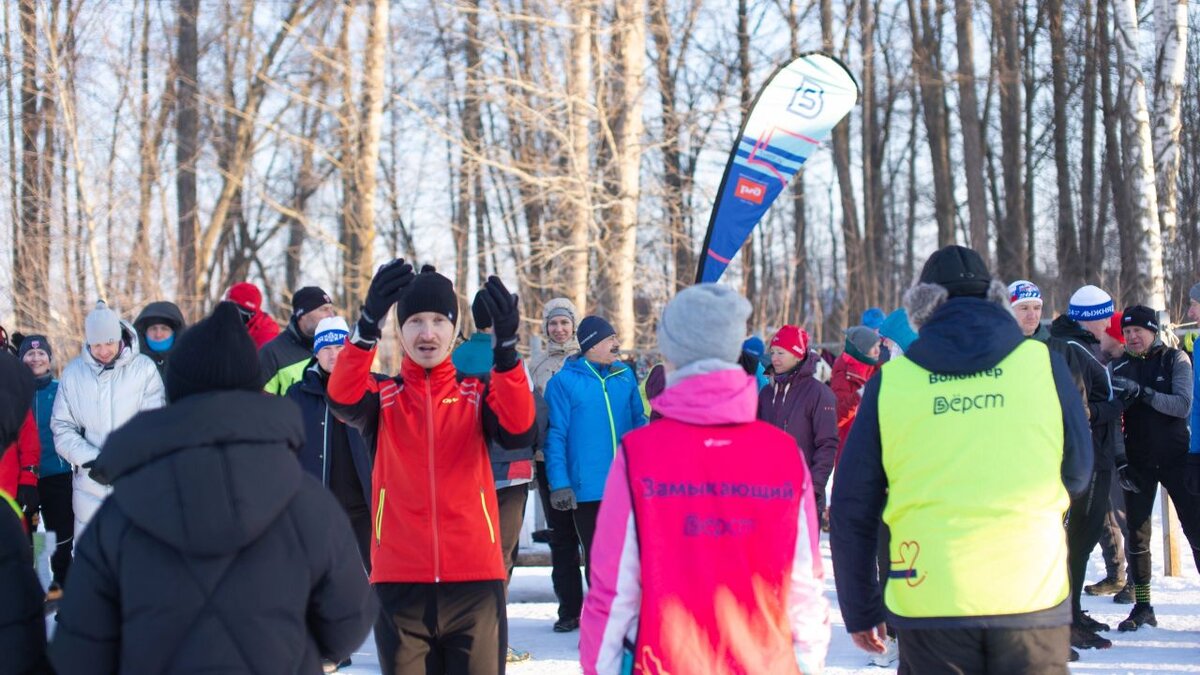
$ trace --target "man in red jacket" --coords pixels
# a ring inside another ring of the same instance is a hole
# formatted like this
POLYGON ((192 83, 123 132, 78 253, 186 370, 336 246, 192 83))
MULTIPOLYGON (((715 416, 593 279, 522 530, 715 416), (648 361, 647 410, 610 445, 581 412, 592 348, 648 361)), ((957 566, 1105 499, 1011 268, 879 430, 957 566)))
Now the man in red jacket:
POLYGON ((458 300, 450 281, 428 265, 415 275, 412 266, 398 259, 381 267, 372 281, 358 321, 328 383, 327 394, 335 415, 376 441, 372 483, 372 579, 383 607, 374 632, 382 668, 388 675, 435 674, 491 675, 504 673, 507 625, 497 500, 482 419, 486 413, 499 421, 498 443, 514 449, 531 444, 535 412, 530 386, 515 349, 519 322, 518 301, 495 276, 488 279, 482 299, 493 321, 494 366, 487 384, 472 376, 459 381, 450 355, 455 339, 458 300), (395 304, 404 354, 399 376, 379 382, 369 373, 385 316, 395 304))

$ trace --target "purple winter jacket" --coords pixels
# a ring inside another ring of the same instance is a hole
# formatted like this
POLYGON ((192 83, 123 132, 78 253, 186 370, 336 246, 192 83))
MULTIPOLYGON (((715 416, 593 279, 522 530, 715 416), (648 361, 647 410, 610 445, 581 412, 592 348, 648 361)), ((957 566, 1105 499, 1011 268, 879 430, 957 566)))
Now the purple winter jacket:
POLYGON ((774 376, 769 384, 759 392, 758 418, 788 432, 796 441, 803 452, 812 477, 819 508, 824 508, 826 487, 833 469, 839 442, 837 427, 836 398, 831 388, 813 377, 819 355, 810 351, 808 357, 790 372, 774 376))

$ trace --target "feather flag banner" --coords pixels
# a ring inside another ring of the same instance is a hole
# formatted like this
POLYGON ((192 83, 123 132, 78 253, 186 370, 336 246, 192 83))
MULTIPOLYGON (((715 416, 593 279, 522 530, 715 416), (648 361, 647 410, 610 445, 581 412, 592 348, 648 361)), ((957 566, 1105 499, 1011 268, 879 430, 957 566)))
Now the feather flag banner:
POLYGON ((849 112, 857 102, 859 94, 857 82, 841 61, 824 53, 810 52, 798 57, 776 70, 761 89, 745 120, 727 164, 712 212, 697 270, 697 283, 718 281, 729 263, 771 206, 803 164, 829 136, 832 130, 849 112))

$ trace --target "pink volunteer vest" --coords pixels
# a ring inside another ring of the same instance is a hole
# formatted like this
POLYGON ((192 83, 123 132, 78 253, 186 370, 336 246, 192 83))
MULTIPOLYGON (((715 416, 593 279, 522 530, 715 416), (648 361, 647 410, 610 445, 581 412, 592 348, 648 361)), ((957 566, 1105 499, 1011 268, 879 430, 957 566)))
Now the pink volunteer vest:
POLYGON ((797 673, 786 609, 788 587, 797 541, 797 520, 803 491, 812 489, 802 455, 789 435, 764 422, 722 426, 695 426, 665 418, 626 435, 623 440, 641 558, 642 601, 633 672, 648 675, 677 672, 676 665, 723 664, 716 673, 797 673))

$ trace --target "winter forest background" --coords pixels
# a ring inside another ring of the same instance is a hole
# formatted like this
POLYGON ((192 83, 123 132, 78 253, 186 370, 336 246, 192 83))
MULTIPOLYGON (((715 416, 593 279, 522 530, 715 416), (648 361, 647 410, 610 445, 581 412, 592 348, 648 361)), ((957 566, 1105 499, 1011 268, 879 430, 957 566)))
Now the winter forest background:
POLYGON ((353 317, 376 265, 396 255, 432 264, 454 279, 465 304, 483 276, 496 269, 521 295, 527 328, 535 328, 543 301, 558 294, 613 320, 627 347, 652 345, 656 311, 675 289, 691 284, 713 197, 744 110, 771 71, 794 54, 821 49, 843 58, 863 88, 860 103, 771 211, 725 277, 754 301, 756 329, 801 321, 820 339, 833 339, 868 306, 894 307, 933 247, 955 241, 979 248, 1003 279, 1030 278, 1042 284, 1055 311, 1082 282, 1098 283, 1126 303, 1154 304, 1179 318, 1200 263, 1200 3, 1179 0, 105 0, 4 0, 0 106, 0 222, 0 324, 74 343, 90 305, 102 297, 131 317, 147 300, 174 299, 193 321, 238 280, 263 286, 269 312, 285 319, 292 289, 318 283, 353 317))

